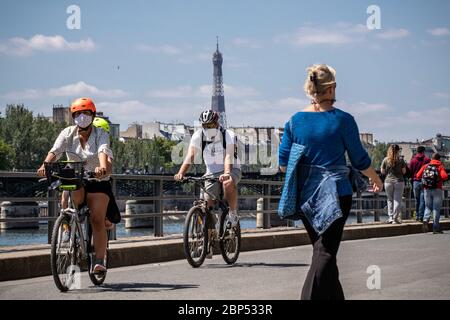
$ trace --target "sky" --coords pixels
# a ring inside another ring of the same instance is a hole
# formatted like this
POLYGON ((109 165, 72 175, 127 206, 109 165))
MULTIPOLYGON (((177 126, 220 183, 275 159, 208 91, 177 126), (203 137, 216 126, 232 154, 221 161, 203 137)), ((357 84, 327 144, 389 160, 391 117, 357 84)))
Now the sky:
POLYGON ((337 107, 353 114, 361 131, 372 133, 377 141, 413 141, 432 138, 438 133, 450 136, 450 2, 445 0, 413 1, 385 0, 308 1, 292 0, 219 0, 47 1, 1 0, 0 5, 0 110, 3 115, 7 104, 23 103, 36 114, 51 116, 53 104, 69 105, 76 97, 88 96, 94 99, 98 109, 124 130, 133 122, 183 122, 192 126, 202 111, 211 105, 212 59, 218 35, 224 63, 225 100, 228 124, 232 126, 283 126, 290 116, 305 108, 309 102, 302 89, 306 76, 306 68, 315 63, 327 63, 337 70, 337 107), (373 20, 373 11, 367 12, 370 5, 379 7, 379 20, 373 20), (74 18, 70 5, 79 6, 79 20, 74 18), (367 21, 379 23, 380 29, 369 30, 367 21))

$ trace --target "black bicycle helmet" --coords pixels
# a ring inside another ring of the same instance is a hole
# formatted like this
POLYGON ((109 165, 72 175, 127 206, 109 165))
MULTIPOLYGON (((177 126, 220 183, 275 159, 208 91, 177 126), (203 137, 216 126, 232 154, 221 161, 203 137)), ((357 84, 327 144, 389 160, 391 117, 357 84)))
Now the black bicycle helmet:
POLYGON ((207 110, 202 112, 199 118, 199 120, 203 126, 203 124, 208 124, 218 122, 219 117, 219 113, 212 110, 207 110))

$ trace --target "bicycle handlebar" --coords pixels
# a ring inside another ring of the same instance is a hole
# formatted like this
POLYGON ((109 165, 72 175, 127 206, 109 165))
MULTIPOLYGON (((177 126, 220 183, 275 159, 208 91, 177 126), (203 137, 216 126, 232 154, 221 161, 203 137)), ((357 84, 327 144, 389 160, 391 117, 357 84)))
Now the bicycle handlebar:
MULTIPOLYGON (((99 182, 103 181, 100 179, 95 177, 95 172, 93 171, 87 171, 85 172, 84 173, 83 180, 90 181, 94 181, 99 182)), ((38 182, 43 182, 49 180, 45 177, 40 179, 39 178, 38 182)))
POLYGON ((212 177, 205 176, 207 177, 185 177, 180 181, 183 182, 203 182, 207 181, 212 182, 218 182, 219 180, 219 178, 214 177, 210 176, 212 177))

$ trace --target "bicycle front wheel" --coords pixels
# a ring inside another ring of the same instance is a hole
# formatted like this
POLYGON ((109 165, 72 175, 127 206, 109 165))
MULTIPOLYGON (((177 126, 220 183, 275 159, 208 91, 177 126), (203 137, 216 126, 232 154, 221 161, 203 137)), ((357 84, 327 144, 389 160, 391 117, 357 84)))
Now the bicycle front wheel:
POLYGON ((229 211, 221 214, 220 222, 219 239, 219 244, 222 256, 224 260, 227 264, 234 264, 237 260, 240 253, 241 245, 241 231, 239 221, 236 227, 231 227, 227 224, 229 211))
POLYGON ((72 286, 76 285, 77 277, 80 278, 80 270, 78 254, 79 237, 76 230, 71 230, 70 217, 61 214, 56 221, 53 230, 51 241, 51 268, 54 281, 58 289, 62 292, 68 291, 72 286))
POLYGON ((186 258, 190 265, 195 268, 200 267, 203 263, 206 257, 207 253, 208 240, 208 236, 205 220, 205 216, 202 211, 198 206, 191 208, 186 217, 184 229, 183 238, 184 250, 186 258))

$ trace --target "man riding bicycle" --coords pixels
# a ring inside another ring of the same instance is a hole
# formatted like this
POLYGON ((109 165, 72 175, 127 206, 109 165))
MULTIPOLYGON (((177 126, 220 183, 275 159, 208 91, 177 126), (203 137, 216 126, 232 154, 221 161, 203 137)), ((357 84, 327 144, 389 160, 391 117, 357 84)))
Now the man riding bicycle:
MULTIPOLYGON (((240 161, 237 156, 236 134, 230 130, 226 130, 219 126, 219 113, 212 110, 207 110, 201 113, 199 120, 202 125, 202 129, 198 130, 193 134, 189 147, 187 155, 178 173, 174 177, 176 181, 182 181, 190 166, 201 152, 201 154, 207 170, 205 176, 210 176, 218 178, 219 182, 206 182, 205 187, 207 191, 216 197, 220 197, 220 187, 219 183, 223 184, 224 198, 228 203, 230 208, 229 215, 229 227, 236 227, 238 223, 239 219, 237 212, 238 200, 237 186, 242 176, 240 168, 240 161)), ((214 202, 208 194, 204 193, 204 197, 208 202, 208 207, 214 207, 214 202)))
MULTIPOLYGON (((102 129, 92 125, 96 114, 96 108, 94 102, 88 98, 79 98, 72 103, 70 109, 75 125, 65 128, 60 134, 56 140, 53 147, 49 152, 44 162, 50 162, 57 161, 61 154, 66 152, 68 160, 72 160, 79 161, 80 159, 85 162, 85 170, 94 172, 99 181, 89 181, 80 190, 74 191, 72 195, 74 204, 79 208, 86 202, 91 212, 90 216, 93 233, 94 246, 96 249, 96 254, 93 272, 96 273, 106 272, 106 267, 103 262, 106 251, 107 241, 107 234, 105 224, 105 219, 109 202, 111 201, 112 189, 109 179, 112 172, 112 167, 111 162, 113 158, 113 154, 110 148, 109 134, 102 129), (74 159, 74 155, 78 156, 78 159, 74 159)), ((45 167, 44 164, 38 169, 38 176, 45 176, 45 167)))

